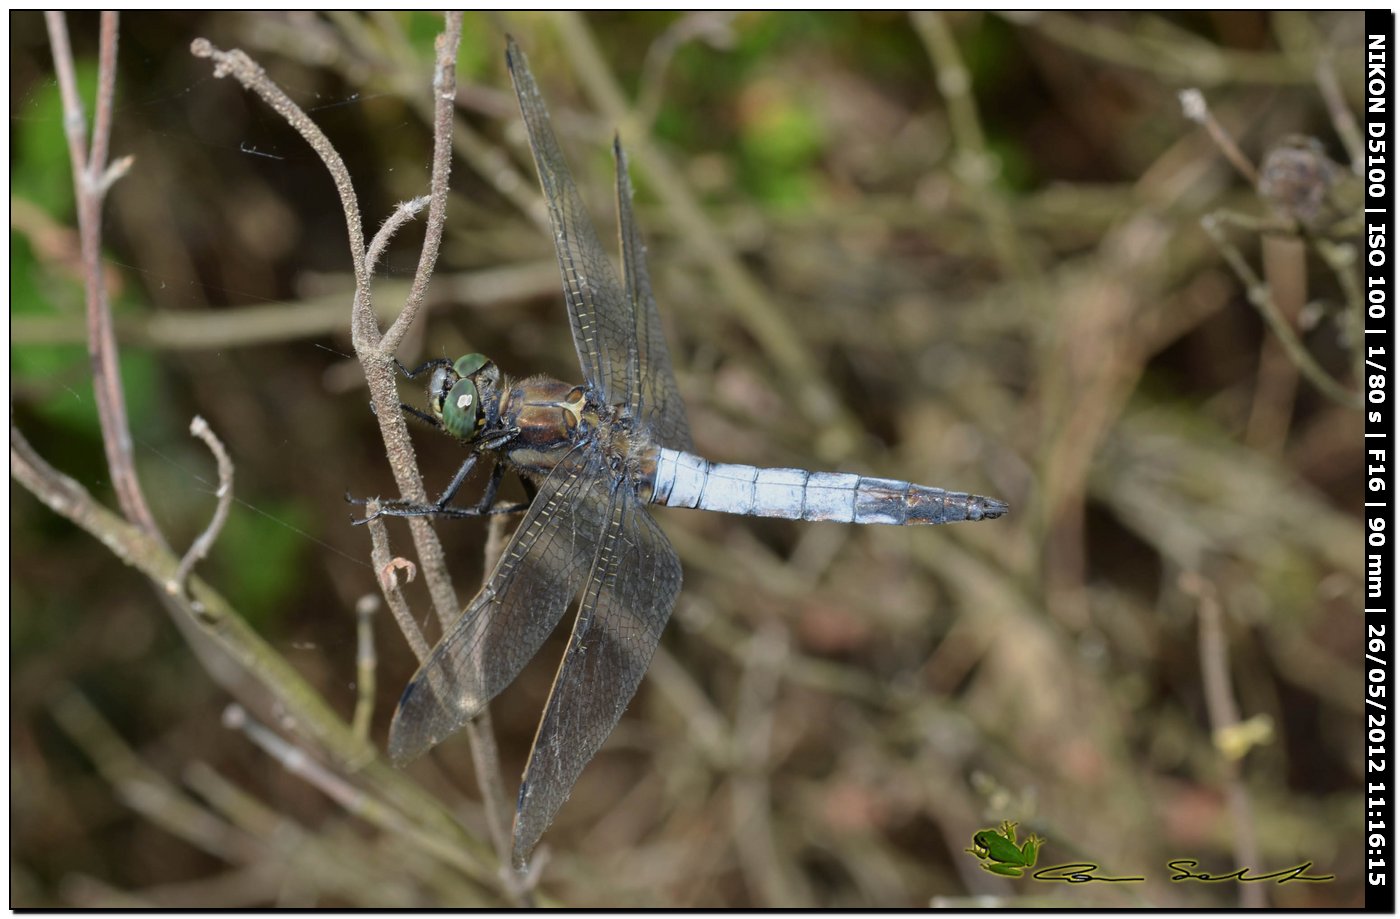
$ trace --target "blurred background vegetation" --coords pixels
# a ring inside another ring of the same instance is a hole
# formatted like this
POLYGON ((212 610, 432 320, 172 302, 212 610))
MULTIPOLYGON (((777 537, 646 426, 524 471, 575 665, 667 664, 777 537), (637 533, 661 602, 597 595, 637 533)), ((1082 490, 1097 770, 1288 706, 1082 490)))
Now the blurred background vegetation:
MULTIPOLYGON (((1219 208, 1265 217, 1268 208, 1180 107, 1178 91, 1196 86, 1251 160, 1291 133, 1318 137, 1333 160, 1346 161, 1314 73, 1331 54, 1346 104, 1360 109, 1362 14, 1245 13, 1066 15, 742 14, 468 15, 459 62, 458 127, 448 222, 427 319, 399 354, 405 362, 481 349, 507 372, 579 377, 528 153, 502 58, 507 30, 526 48, 581 188, 606 240, 615 220, 609 140, 619 126, 628 145, 653 278, 699 450, 714 460, 863 472, 1000 496, 1013 510, 1000 521, 912 532, 658 512, 685 565, 686 588, 647 681, 548 835, 541 896, 575 906, 915 906, 969 902, 1090 906, 1360 905, 1362 881, 1361 414, 1322 396, 1283 354, 1199 222, 1219 208), (1040 865, 1088 860, 1144 883, 1065 886, 989 875, 965 851, 973 833, 1007 818, 1047 838, 1040 865), (1265 871, 1309 862, 1329 883, 1170 883, 1166 860, 1187 857, 1220 874, 1243 865, 1265 871)), ((343 215, 321 162, 273 112, 187 52, 195 36, 248 51, 313 116, 347 160, 369 228, 428 186, 433 15, 139 13, 122 16, 114 154, 137 158, 108 198, 103 233, 139 471, 162 528, 179 552, 212 511, 213 460, 186 432, 191 415, 205 416, 233 455, 239 502, 201 573, 347 720, 355 699, 355 602, 377 590, 365 531, 351 527, 343 497, 393 489, 348 334, 350 279, 343 215)), ((200 666, 143 579, 90 537, 11 486, 11 906, 465 905, 499 903, 500 894, 352 815, 219 722, 230 695, 200 666)), ((112 506, 86 360, 70 175, 51 56, 39 13, 11 14, 11 384, 14 421, 44 457, 112 506)), ((1338 279, 1300 245, 1284 263, 1308 268, 1297 331, 1322 368, 1355 391, 1338 279)), ((523 765, 566 632, 492 706, 509 790, 523 765)), ((484 837, 467 746, 459 736, 407 771, 484 837)), ((381 615, 374 739, 381 748, 395 697, 416 665, 388 617, 381 615)), ((484 525, 439 523, 464 598, 480 580, 484 525)), ((410 227, 386 255, 375 292, 381 310, 401 304, 422 237, 410 227)), ((451 441, 415 429, 429 490, 446 482, 462 457, 451 441)), ((69 18, 83 89, 91 100, 96 16, 69 18)), ((1263 272, 1259 237, 1231 231, 1246 260, 1263 272)))

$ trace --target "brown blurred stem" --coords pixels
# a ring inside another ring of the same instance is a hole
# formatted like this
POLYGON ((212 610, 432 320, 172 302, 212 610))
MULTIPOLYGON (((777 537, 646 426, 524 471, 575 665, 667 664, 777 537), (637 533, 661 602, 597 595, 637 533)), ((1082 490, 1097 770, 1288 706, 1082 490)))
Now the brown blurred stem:
POLYGON ((482 878, 487 868, 471 853, 421 830, 396 811, 358 789, 336 773, 311 757, 300 747, 287 741, 251 717, 242 706, 229 705, 224 714, 224 726, 232 730, 238 730, 292 774, 304 780, 330 797, 345 811, 411 843, 414 847, 456 868, 469 877, 482 878))
MULTIPOLYGON (((1250 799, 1241 777, 1240 759, 1224 750, 1219 743, 1220 739, 1240 727, 1240 714, 1230 683, 1228 644, 1224 628, 1223 613, 1214 585, 1198 574, 1187 571, 1179 580, 1180 588, 1196 599, 1199 624, 1199 655, 1209 718, 1224 772, 1224 782, 1233 825, 1234 863, 1241 866, 1259 866, 1259 849, 1250 799)), ((1259 884, 1239 884, 1240 907, 1264 908, 1269 904, 1259 884)))
POLYGON ((374 614, 379 604, 376 595, 366 594, 357 602, 355 611, 357 640, 356 669, 356 703, 351 723, 351 729, 354 736, 368 743, 373 714, 377 683, 377 658, 374 637, 374 614))
POLYGON ((1358 177, 1362 175, 1364 163, 1364 142, 1357 122, 1343 95, 1330 55, 1324 53, 1319 59, 1316 70, 1316 80, 1334 127, 1348 154, 1349 165, 1354 175, 1358 177))
POLYGON ((1185 116, 1190 120, 1203 126, 1212 140, 1231 164, 1252 187, 1258 186, 1259 180, 1258 170, 1239 148, 1230 134, 1214 116, 1203 92, 1197 88, 1189 88, 1181 91, 1179 98, 1185 116))
MULTIPOLYGON (((1188 35, 1175 29, 1171 38, 1157 38, 1125 31, 1102 24, 1088 15, 1043 12, 1038 13, 1004 13, 1005 18, 1030 27, 1051 40, 1086 56, 1124 67, 1157 74, 1171 81, 1194 81, 1207 85, 1254 83, 1283 85, 1305 83, 1310 77, 1305 66, 1300 66, 1294 56, 1284 53, 1243 51, 1215 47, 1192 36, 1189 43, 1182 40, 1188 35)), ((1159 18, 1154 24, 1164 25, 1159 18)))
MULTIPOLYGON (((222 309, 215 312, 156 312, 138 316, 114 316, 119 343, 168 350, 219 350, 306 338, 320 338, 345 329, 345 293, 335 292, 293 301, 222 309)), ((558 293, 558 267, 553 260, 516 263, 482 270, 435 275, 427 306, 442 304, 499 307, 502 303, 558 293)), ((74 344, 83 341, 83 333, 64 316, 11 316, 11 340, 16 344, 74 344)), ((410 282, 379 278, 376 285, 381 301, 407 296, 410 282)), ((377 317, 392 320, 395 310, 391 307, 375 306, 377 317)), ((17 198, 11 202, 17 214, 22 204, 17 198)))
POLYGON ((973 207, 978 209, 994 252, 1007 276, 1024 282, 1030 279, 1031 268, 1000 182, 1000 161, 988 148, 972 89, 972 80, 943 14, 927 11, 914 11, 910 16, 935 71, 936 84, 947 106, 949 123, 957 150, 953 172, 968 188, 973 207))
POLYGON ((127 805, 156 825, 217 858, 236 863, 255 861, 256 854, 247 837, 173 786, 161 774, 142 761, 88 699, 72 686, 59 686, 48 703, 49 712, 60 727, 81 750, 127 805))

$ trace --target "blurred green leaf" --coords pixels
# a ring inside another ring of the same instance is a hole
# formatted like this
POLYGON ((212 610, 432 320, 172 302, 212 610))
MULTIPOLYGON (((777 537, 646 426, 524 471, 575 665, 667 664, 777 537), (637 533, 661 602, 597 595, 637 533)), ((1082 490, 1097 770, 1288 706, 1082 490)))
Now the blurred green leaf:
MULTIPOLYGON (((91 388, 90 367, 84 345, 11 345, 12 382, 26 405, 50 422, 67 430, 97 433, 99 426, 91 388)), ((54 299, 60 299, 66 304, 81 303, 82 292, 72 280, 47 271, 35 258, 27 240, 18 233, 11 233, 11 310, 13 315, 54 315, 54 299)), ((120 353, 120 376, 132 429, 143 427, 155 409, 158 374, 155 359, 147 352, 127 349, 120 353)), ((114 313, 131 312, 135 304, 125 299, 114 305, 114 313)), ((70 314, 71 321, 81 326, 85 321, 82 312, 70 314)))
POLYGON ((824 127, 810 109, 794 96, 761 90, 753 96, 740 140, 742 177, 753 194, 765 202, 787 208, 810 204, 817 183, 811 172, 826 144, 824 127))
POLYGON ((312 529, 311 514, 297 501, 259 498, 257 511, 235 504, 210 556, 210 562, 216 570, 208 576, 220 585, 234 605, 256 630, 267 632, 275 630, 279 613, 283 612, 290 593, 302 577, 302 557, 310 544, 297 530, 312 529))
MULTIPOLYGON (((14 131, 11 136, 11 185, 57 220, 71 221, 74 214, 72 174, 67 143, 63 128, 62 103, 57 81, 48 81, 36 87, 19 112, 24 121, 23 129, 14 131)), ((95 68, 90 61, 80 60, 75 64, 76 78, 86 117, 91 117, 91 100, 95 97, 96 77, 95 68)))

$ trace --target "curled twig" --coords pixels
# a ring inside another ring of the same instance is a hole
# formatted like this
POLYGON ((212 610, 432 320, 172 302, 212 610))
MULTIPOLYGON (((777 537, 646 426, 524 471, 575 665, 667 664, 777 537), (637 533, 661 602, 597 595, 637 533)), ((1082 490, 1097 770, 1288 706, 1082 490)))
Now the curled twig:
POLYGON ((215 493, 218 500, 215 511, 208 526, 194 541, 183 557, 172 579, 166 583, 166 591, 172 594, 183 593, 188 575, 195 564, 205 557, 225 524, 233 498, 233 486, 234 466, 224 446, 202 417, 196 416, 191 422, 190 433, 204 442, 216 459, 219 483, 215 493))
POLYGON ((371 241, 366 255, 367 269, 372 274, 389 242, 402 226, 416 217, 429 202, 428 196, 420 196, 398 204, 394 212, 384 222, 371 241))
POLYGON ((381 581, 387 591, 390 587, 397 588, 397 572, 401 570, 405 571, 405 583, 411 583, 416 577, 417 568, 412 561, 401 557, 395 557, 379 571, 381 581))
POLYGON ((379 505, 377 500, 371 498, 366 504, 367 527, 371 537, 371 561, 379 575, 379 582, 385 598, 400 630, 409 644, 416 658, 420 663, 426 659, 431 650, 401 591, 398 579, 394 573, 404 560, 391 555, 387 530, 382 518, 377 516, 379 505))

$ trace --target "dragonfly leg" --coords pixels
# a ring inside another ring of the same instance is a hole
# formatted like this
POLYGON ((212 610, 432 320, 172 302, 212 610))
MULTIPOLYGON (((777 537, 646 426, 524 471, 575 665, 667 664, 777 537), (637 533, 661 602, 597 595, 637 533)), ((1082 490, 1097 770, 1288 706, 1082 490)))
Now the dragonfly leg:
MULTIPOLYGON (((400 403, 399 407, 403 412, 412 416, 426 423, 430 426, 437 430, 444 430, 443 426, 437 418, 406 403, 400 403)), ((369 406, 372 415, 377 416, 377 411, 372 401, 369 406)), ((404 369, 401 363, 399 368, 404 369)))
MULTIPOLYGON (((499 462, 494 465, 481 498, 471 507, 453 507, 449 506, 477 462, 479 454, 472 452, 467 458, 437 501, 427 504, 396 500, 382 502, 378 510, 373 514, 352 520, 355 525, 361 525, 380 516, 409 517, 431 516, 457 518, 489 516, 518 513, 529 507, 529 501, 497 507, 493 506, 506 467, 499 462)), ((355 499, 347 495, 347 500, 356 504, 365 504, 365 499, 355 499)))
POLYGON ((453 367, 453 361, 446 358, 442 358, 430 359, 419 366, 411 370, 404 364, 396 358, 395 363, 397 367, 404 375, 408 379, 413 379, 429 369, 434 369, 440 367, 453 367))
POLYGON ((498 462, 493 469, 482 496, 472 512, 485 516, 489 516, 520 513, 527 509, 534 498, 536 490, 532 482, 526 478, 521 478, 527 494, 526 501, 500 506, 495 506, 496 495, 505 472, 505 466, 498 462))
POLYGON ((426 423, 435 429, 440 430, 444 430, 442 423, 434 416, 426 412, 424 412, 406 403, 400 403, 400 409, 406 413, 426 423))

